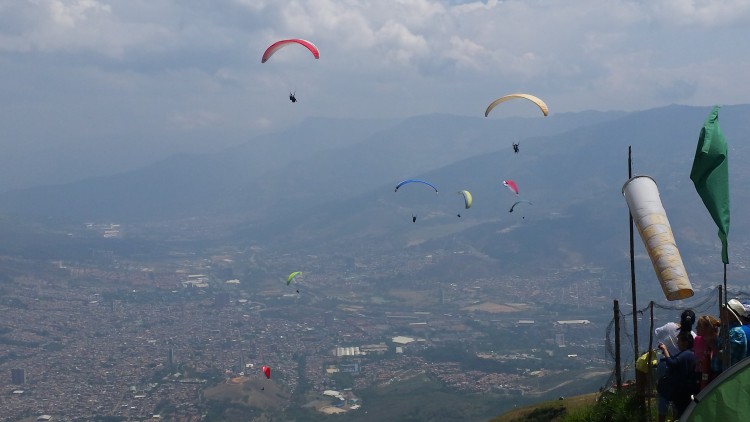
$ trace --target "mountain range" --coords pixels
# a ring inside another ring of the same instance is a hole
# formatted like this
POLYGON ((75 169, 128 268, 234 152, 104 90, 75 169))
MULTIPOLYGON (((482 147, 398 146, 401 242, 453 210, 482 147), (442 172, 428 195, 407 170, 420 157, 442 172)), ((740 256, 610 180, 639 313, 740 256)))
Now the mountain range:
MULTIPOLYGON (((708 285, 716 285, 720 250, 715 226, 688 178, 700 130, 711 107, 672 106, 633 112, 581 112, 534 118, 489 118, 448 115, 425 115, 396 120, 311 119, 281 132, 254 139, 245 144, 211 154, 182 154, 124 173, 6 192, 0 195, 0 211, 9 218, 52 226, 79 225, 85 222, 113 222, 128 227, 149 226, 143 237, 173 236, 178 227, 182 237, 248 245, 260 245, 288 252, 348 253, 360 247, 372 251, 413 251, 419 253, 437 250, 469 252, 491 271, 530 269, 602 268, 618 273, 627 271, 628 238, 627 207, 620 189, 628 178, 628 149, 632 148, 632 175, 650 175, 656 182, 688 271, 708 285), (422 186, 408 185, 394 192, 397 182, 412 178, 428 180, 439 189, 439 194, 422 186), (464 210, 460 189, 471 191, 474 201, 472 208, 464 210), (517 196, 503 186, 502 180, 516 180, 520 191, 517 196), (512 214, 508 212, 514 202, 524 199, 533 204, 521 203, 512 214), (514 155, 511 143, 520 142, 520 152, 514 155)), ((750 173, 744 164, 750 157, 748 142, 750 104, 722 107, 719 121, 729 143, 732 219, 729 238, 732 269, 741 278, 745 274, 749 225, 745 214, 750 201, 747 182, 750 173)), ((644 259, 645 251, 636 237, 638 259, 644 259)), ((464 266, 440 270, 459 273, 464 266)))

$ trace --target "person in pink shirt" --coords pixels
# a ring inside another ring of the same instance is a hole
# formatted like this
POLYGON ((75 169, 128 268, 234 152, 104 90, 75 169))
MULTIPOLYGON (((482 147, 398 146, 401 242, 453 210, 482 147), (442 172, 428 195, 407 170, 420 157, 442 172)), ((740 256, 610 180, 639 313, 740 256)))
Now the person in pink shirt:
POLYGON ((701 379, 700 388, 703 388, 721 372, 721 358, 719 349, 718 334, 720 326, 720 321, 716 318, 710 315, 703 315, 697 320, 696 327, 696 335, 693 349, 695 355, 696 363, 695 367, 696 371, 701 373, 701 379))

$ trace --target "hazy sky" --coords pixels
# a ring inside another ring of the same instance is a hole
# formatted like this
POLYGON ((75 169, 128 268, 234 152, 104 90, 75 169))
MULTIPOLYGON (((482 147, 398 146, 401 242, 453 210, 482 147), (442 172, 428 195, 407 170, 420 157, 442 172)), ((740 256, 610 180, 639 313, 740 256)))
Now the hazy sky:
MULTIPOLYGON (((436 112, 481 116, 489 101, 511 92, 531 92, 547 101, 551 114, 584 110, 637 110, 673 104, 703 105, 748 103, 750 98, 750 0, 589 0, 455 1, 443 0, 0 0, 0 94, 3 156, 17 165, 57 165, 52 157, 35 164, 29 153, 57 151, 100 151, 105 163, 107 152, 127 157, 131 144, 142 153, 165 154, 172 151, 203 151, 234 144, 311 116, 344 117, 402 117, 436 112), (317 61, 301 46, 286 47, 262 65, 260 58, 266 47, 278 39, 305 38, 317 44, 322 56, 317 61), (290 90, 295 91, 300 102, 292 104, 287 97, 290 90)), ((493 111, 497 116, 538 112, 526 102, 493 111)))

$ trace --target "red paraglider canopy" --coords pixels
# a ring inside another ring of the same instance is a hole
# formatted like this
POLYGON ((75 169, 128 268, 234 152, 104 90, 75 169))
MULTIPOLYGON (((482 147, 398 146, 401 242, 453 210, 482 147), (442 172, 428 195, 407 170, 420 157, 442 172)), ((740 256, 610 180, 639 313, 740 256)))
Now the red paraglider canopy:
POLYGON ((303 39, 286 39, 275 42, 267 48, 262 57, 262 63, 265 63, 275 52, 284 47, 288 45, 296 43, 302 45, 308 49, 313 55, 315 59, 319 59, 320 55, 318 50, 316 46, 311 42, 303 39))
POLYGON ((271 370, 270 367, 266 366, 262 366, 262 371, 265 375, 267 379, 270 379, 271 374, 271 370))
POLYGON ((507 187, 513 192, 517 195, 520 193, 516 184, 513 180, 504 180, 503 183, 503 185, 507 187))

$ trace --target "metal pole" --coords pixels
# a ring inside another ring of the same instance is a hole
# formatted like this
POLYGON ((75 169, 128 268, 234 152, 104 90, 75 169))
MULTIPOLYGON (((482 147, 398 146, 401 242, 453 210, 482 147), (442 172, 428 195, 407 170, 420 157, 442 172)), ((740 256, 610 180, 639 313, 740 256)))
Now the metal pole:
MULTIPOLYGON (((637 319, 638 315, 637 310, 636 285, 635 271, 634 250, 634 239, 633 218, 629 211, 629 236, 631 284, 632 310, 633 320, 633 332, 634 354, 636 359, 639 355, 638 332, 638 323, 637 319)), ((629 145, 628 152, 628 179, 632 178, 632 162, 631 153, 632 147, 629 145)))
POLYGON ((653 352, 654 356, 656 356, 653 346, 654 326, 654 302, 651 300, 649 304, 650 312, 649 345, 648 352, 648 373, 647 378, 648 390, 647 398, 648 420, 652 421, 651 399, 652 393, 654 389, 653 384, 652 357, 651 353, 653 352))
POLYGON ((720 332, 722 353, 721 352, 722 366, 722 370, 727 370, 730 365, 729 342, 729 326, 730 314, 728 310, 726 310, 727 302, 726 279, 724 280, 723 295, 722 297, 722 286, 719 286, 720 314, 721 326, 720 332))
MULTIPOLYGON (((633 334, 634 360, 640 357, 638 339, 638 316, 636 290, 635 268, 634 251, 634 241, 633 218, 629 211, 629 243, 630 261, 631 283, 632 310, 633 326, 633 334)), ((644 396, 645 386, 642 379, 644 377, 639 377, 636 370, 636 393, 638 401, 641 407, 644 405, 644 396)), ((632 176, 632 147, 628 146, 628 181, 632 176)))
POLYGON ((615 362, 616 384, 616 388, 619 393, 622 388, 621 358, 620 331, 620 313, 619 304, 618 300, 614 300, 614 310, 613 308, 614 316, 615 342, 615 362))

